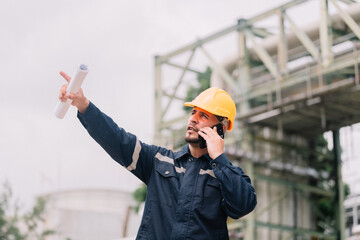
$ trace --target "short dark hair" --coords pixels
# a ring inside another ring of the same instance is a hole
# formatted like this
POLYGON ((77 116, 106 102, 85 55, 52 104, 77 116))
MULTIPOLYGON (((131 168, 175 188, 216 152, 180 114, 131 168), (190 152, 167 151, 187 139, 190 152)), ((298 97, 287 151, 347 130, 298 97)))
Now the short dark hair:
POLYGON ((215 115, 217 119, 218 119, 220 123, 226 127, 227 130, 229 126, 229 122, 227 117, 226 117, 215 115))

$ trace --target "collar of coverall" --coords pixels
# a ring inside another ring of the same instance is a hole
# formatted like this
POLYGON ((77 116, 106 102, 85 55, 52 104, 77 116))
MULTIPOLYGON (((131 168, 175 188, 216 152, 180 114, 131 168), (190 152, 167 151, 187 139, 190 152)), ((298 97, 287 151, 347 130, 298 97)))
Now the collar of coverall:
MULTIPOLYGON (((175 154, 175 160, 179 160, 183 159, 187 160, 187 157, 190 156, 191 156, 189 148, 189 144, 186 145, 181 149, 177 152, 173 153, 175 154), (186 157, 186 158, 184 157, 185 155, 186 157)), ((208 154, 205 154, 200 157, 205 157, 207 160, 212 161, 212 160, 208 154)))

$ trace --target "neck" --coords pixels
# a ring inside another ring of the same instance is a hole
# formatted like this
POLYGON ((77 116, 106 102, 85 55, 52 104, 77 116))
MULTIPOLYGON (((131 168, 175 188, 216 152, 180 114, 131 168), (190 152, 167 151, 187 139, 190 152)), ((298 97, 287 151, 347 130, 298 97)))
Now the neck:
POLYGON ((193 157, 198 158, 207 153, 208 153, 207 148, 200 149, 199 144, 189 144, 189 148, 190 152, 193 157))

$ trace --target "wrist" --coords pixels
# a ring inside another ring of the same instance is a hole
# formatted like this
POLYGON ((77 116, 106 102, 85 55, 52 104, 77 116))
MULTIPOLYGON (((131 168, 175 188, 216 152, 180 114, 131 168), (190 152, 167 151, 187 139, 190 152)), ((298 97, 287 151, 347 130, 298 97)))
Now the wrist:
POLYGON ((85 97, 84 103, 78 106, 78 111, 82 114, 84 114, 86 111, 90 103, 90 101, 86 98, 85 97))
POLYGON ((214 160, 222 154, 224 153, 222 152, 217 152, 215 153, 210 154, 212 155, 209 154, 212 159, 214 160))

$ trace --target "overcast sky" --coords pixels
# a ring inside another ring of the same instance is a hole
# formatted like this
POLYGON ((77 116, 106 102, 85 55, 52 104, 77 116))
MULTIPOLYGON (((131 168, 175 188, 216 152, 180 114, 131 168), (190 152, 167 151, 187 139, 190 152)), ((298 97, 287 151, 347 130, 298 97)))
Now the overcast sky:
POLYGON ((90 71, 83 85, 86 96, 125 129, 135 134, 144 142, 151 143, 153 135, 153 112, 154 80, 153 75, 154 55, 167 53, 195 40, 235 24, 239 18, 248 18, 286 2, 282 0, 255 0, 251 1, 239 0, 184 0, 180 1, 160 0, 75 0, 50 1, 46 0, 0 0, 0 68, 1 72, 0 103, 0 182, 9 181, 16 195, 24 203, 31 202, 35 195, 61 190, 87 188, 104 188, 131 191, 139 185, 139 181, 111 159, 88 135, 77 119, 75 109, 70 109, 62 121, 54 117, 54 110, 58 100, 58 90, 64 82, 58 73, 60 69, 72 75, 79 64, 83 63, 89 66, 90 71))

